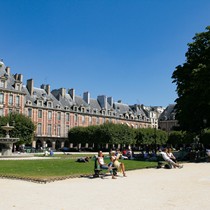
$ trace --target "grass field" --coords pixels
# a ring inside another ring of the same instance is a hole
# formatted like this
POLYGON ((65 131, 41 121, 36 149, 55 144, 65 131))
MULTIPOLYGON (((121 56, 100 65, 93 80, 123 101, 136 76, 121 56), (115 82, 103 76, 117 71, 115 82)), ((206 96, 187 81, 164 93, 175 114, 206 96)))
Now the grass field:
MULTIPOLYGON (((80 163, 76 162, 78 155, 70 155, 72 156, 64 155, 56 155, 55 158, 35 160, 4 160, 0 161, 0 177, 17 178, 23 179, 40 180, 51 180, 62 179, 70 177, 77 177, 83 175, 90 175, 94 173, 94 160, 92 159, 86 163, 80 163)), ((155 167, 157 164, 157 162, 151 162, 132 160, 120 160, 125 163, 126 170, 132 170, 146 168, 151 167, 155 167)), ((108 157, 104 162, 109 162, 108 157)), ((81 158, 81 153, 80 156, 81 158)))

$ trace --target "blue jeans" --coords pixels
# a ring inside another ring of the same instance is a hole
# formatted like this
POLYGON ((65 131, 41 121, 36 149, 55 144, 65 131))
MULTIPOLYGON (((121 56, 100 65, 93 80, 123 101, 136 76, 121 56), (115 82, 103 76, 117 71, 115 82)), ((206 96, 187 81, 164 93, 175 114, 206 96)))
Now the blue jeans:
POLYGON ((113 174, 113 172, 111 168, 109 166, 105 165, 100 165, 101 170, 102 169, 105 169, 110 171, 110 174, 113 174))

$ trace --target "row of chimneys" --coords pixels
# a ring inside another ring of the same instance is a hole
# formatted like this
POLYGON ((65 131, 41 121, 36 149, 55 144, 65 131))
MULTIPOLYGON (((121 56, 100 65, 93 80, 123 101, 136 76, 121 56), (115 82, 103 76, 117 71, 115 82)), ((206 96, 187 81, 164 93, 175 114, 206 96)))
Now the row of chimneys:
MULTIPOLYGON (((107 109, 108 104, 108 102, 111 107, 113 106, 113 97, 108 97, 104 95, 101 95, 97 97, 97 99, 99 103, 102 108, 107 109)), ((30 80, 27 80, 26 88, 28 89, 30 95, 33 95, 34 89, 34 83, 33 79, 28 79, 30 80)), ((88 104, 90 104, 90 93, 88 92, 84 92, 83 95, 83 100, 88 104)), ((45 90, 48 95, 51 93, 50 90, 50 86, 49 84, 47 85, 42 84, 41 87, 41 88, 45 90)), ((73 101, 75 101, 75 88, 74 90, 73 88, 68 90, 68 94, 70 95, 73 101)), ((66 89, 65 88, 61 88, 58 90, 61 97, 65 97, 66 93, 66 89)), ((119 103, 122 101, 118 101, 119 103)))

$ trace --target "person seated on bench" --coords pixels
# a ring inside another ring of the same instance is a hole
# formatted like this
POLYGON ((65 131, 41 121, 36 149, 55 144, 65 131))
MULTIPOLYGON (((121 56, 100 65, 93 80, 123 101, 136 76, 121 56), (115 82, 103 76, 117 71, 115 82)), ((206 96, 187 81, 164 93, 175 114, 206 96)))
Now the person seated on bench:
POLYGON ((113 164, 113 166, 117 168, 119 172, 122 172, 124 177, 126 177, 125 170, 125 168, 124 163, 118 161, 119 157, 120 159, 121 154, 119 150, 117 152, 117 157, 116 154, 113 150, 111 153, 111 160, 113 164))
POLYGON ((172 165, 174 168, 178 167, 179 168, 183 168, 183 165, 181 165, 177 163, 176 163, 172 160, 170 158, 167 154, 168 150, 167 148, 164 148, 160 153, 165 161, 172 165))
POLYGON ((99 164, 101 169, 105 169, 106 170, 107 169, 110 173, 112 175, 112 179, 116 179, 116 178, 113 173, 112 166, 107 166, 109 165, 105 164, 103 155, 102 151, 99 151, 98 154, 98 164, 99 164))

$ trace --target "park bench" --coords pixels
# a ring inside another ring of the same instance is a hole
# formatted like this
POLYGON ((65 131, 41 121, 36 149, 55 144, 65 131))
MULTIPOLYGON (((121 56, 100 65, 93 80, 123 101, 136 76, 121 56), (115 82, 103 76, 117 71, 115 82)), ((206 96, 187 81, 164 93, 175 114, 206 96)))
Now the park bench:
MULTIPOLYGON (((102 173, 102 171, 107 171, 107 169, 102 169, 99 164, 98 161, 98 157, 96 156, 94 156, 94 172, 93 177, 99 177, 104 178, 106 175, 106 173, 102 173)), ((117 174, 117 168, 113 167, 112 168, 114 176, 118 175, 117 174)))

